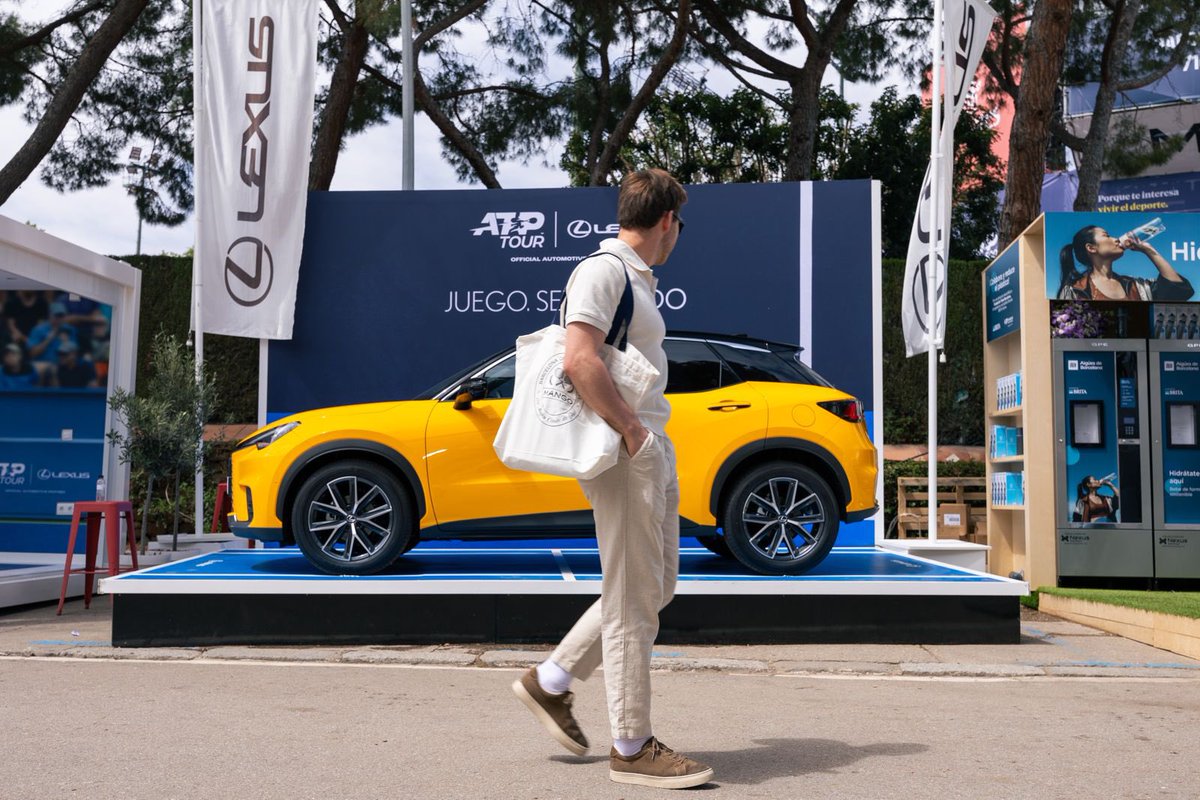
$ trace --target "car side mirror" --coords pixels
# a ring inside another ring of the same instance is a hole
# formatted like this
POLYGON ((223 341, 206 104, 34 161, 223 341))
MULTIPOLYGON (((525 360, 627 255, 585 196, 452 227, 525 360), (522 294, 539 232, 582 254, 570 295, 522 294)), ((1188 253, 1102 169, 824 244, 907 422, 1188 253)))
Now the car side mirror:
POLYGON ((458 389, 455 396, 454 405, 455 410, 465 410, 470 409, 474 400, 484 399, 487 394, 487 381, 483 378, 473 378, 464 382, 458 389))

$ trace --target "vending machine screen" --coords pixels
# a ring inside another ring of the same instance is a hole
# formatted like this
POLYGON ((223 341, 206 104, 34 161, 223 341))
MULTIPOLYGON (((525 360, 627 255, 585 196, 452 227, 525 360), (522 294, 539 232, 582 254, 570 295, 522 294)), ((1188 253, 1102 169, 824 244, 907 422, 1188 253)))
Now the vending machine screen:
POLYGON ((1194 403, 1167 403, 1168 447, 1197 447, 1197 411, 1200 404, 1194 403))
POLYGON ((1098 401, 1072 401, 1070 405, 1071 413, 1071 444, 1076 447, 1104 447, 1103 417, 1103 404, 1098 401))

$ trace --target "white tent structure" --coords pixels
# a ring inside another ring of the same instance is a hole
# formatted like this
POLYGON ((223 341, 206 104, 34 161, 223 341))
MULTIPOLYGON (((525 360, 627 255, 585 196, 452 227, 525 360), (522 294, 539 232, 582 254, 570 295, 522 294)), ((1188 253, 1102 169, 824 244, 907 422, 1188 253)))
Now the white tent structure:
MULTIPOLYGON (((135 384, 136 356, 141 294, 141 272, 128 264, 97 254, 9 218, 0 216, 0 290, 52 289, 82 296, 112 307, 112 318, 108 386, 109 396, 118 387, 132 392, 135 384)), ((0 586, 0 607, 55 599, 58 595, 64 553, 46 554, 39 559, 30 553, 21 553, 19 561, 25 563, 36 561, 48 565, 40 570, 4 570, 5 581, 0 586)), ((106 440, 103 451, 103 474, 106 478, 108 499, 128 499, 129 467, 120 462, 119 455, 106 440)), ((120 427, 106 406, 105 431, 120 427)))

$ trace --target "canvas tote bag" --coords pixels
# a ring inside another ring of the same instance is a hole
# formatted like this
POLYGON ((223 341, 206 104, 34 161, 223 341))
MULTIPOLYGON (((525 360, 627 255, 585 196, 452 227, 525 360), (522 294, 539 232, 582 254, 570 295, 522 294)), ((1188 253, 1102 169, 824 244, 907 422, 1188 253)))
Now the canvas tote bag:
MULTIPOLYGON (((566 328, 556 323, 516 339, 516 373, 513 398, 492 444, 499 459, 509 468, 588 480, 616 464, 622 436, 584 403, 562 368, 565 351, 566 328)), ((642 408, 660 373, 634 346, 628 344, 628 329, 633 314, 633 294, 627 266, 621 261, 627 283, 601 354, 621 397, 636 411, 642 408)), ((594 255, 618 256, 601 250, 594 255)), ((560 313, 565 320, 565 307, 560 313)))

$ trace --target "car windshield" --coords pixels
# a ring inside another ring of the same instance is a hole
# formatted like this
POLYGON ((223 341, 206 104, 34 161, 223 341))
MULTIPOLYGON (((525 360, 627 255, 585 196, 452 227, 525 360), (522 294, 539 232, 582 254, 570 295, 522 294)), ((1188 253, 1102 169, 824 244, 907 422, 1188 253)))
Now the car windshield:
POLYGON ((415 400, 426 400, 433 399, 446 389, 458 384, 474 373, 511 350, 511 348, 507 348, 489 355, 435 383, 426 389, 418 393, 410 399, 415 400))

